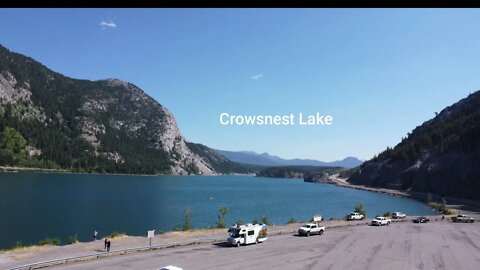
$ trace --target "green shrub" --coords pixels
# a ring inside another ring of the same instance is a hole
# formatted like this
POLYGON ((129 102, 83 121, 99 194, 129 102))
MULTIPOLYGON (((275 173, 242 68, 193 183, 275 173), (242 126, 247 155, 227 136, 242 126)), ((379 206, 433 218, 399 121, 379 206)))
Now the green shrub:
POLYGON ((239 219, 238 219, 234 222, 238 225, 244 225, 245 224, 243 220, 239 219))
POLYGON ((268 217, 267 215, 266 217, 265 213, 262 217, 262 223, 267 225, 271 225, 270 221, 268 217))
POLYGON ((39 241, 38 244, 41 245, 51 245, 56 246, 61 244, 61 240, 58 238, 46 238, 44 239, 39 241))
POLYGON ((78 236, 76 233, 75 235, 69 236, 69 238, 68 243, 71 244, 77 243, 79 242, 78 237, 78 236))
POLYGON ((191 218, 192 220, 192 215, 190 210, 186 208, 184 211, 184 224, 182 230, 184 231, 188 231, 192 229, 191 218))
POLYGON ((386 211, 383 215, 383 217, 391 217, 392 215, 393 214, 389 211, 386 211))
POLYGON ((297 220, 293 217, 289 219, 286 224, 292 224, 297 223, 297 220))
POLYGON ((366 211, 363 204, 360 203, 356 205, 354 211, 358 213, 363 215, 364 217, 368 216, 366 215, 366 211))
POLYGON ((17 241, 14 247, 13 246, 14 249, 18 248, 22 248, 23 246, 23 245, 22 241, 17 241))
POLYGON ((123 236, 127 235, 125 234, 127 233, 121 233, 117 231, 114 231, 107 237, 112 238, 123 236))
POLYGON ((445 203, 443 203, 429 202, 428 205, 430 207, 441 214, 446 215, 450 215, 454 214, 454 211, 450 209, 447 208, 445 203))
POLYGON ((220 205, 218 218, 217 225, 216 223, 217 228, 226 228, 225 216, 228 212, 228 208, 224 205, 222 205, 221 207, 220 205))

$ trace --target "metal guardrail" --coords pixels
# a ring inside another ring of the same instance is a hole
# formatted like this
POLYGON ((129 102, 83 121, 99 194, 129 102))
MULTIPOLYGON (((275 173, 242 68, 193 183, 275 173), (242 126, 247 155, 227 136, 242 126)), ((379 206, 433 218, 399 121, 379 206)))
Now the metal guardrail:
POLYGON ((50 260, 17 266, 12 268, 6 270, 12 270, 35 269, 42 268, 71 262, 88 260, 119 255, 130 253, 168 248, 173 248, 179 246, 184 246, 207 243, 214 243, 224 241, 226 237, 217 237, 215 238, 206 238, 182 241, 162 244, 158 244, 149 246, 145 246, 129 248, 115 250, 108 252, 99 252, 85 255, 68 257, 59 259, 50 260))
MULTIPOLYGON (((216 243, 225 242, 226 237, 222 236, 223 237, 207 238, 201 238, 176 242, 161 244, 152 245, 115 250, 108 252, 99 252, 91 254, 63 258, 44 261, 17 266, 12 268, 8 268, 7 270, 27 270, 43 268, 52 266, 74 262, 91 260, 96 259, 113 256, 124 255, 129 253, 133 253, 161 249, 170 248, 174 248, 180 246, 186 246, 199 244, 212 243, 216 243)), ((278 230, 270 232, 270 235, 280 235, 282 234, 296 232, 291 230, 278 230)))
MULTIPOLYGON (((176 242, 137 247, 115 250, 108 252, 99 252, 91 254, 63 258, 27 264, 6 269, 9 270, 27 270, 36 269, 74 262, 91 260, 96 259, 113 256, 124 255, 128 253, 132 253, 146 251, 184 246, 209 243, 216 243, 225 242, 225 236, 220 237, 208 238, 201 238, 176 242)), ((346 227, 364 225, 368 225, 371 221, 369 219, 355 222, 348 222, 347 224, 327 225, 326 228, 332 229, 346 227)), ((296 230, 276 230, 269 233, 271 235, 280 235, 290 233, 295 233, 298 231, 296 230)), ((404 219, 397 219, 399 220, 392 219, 392 222, 403 222, 412 221, 412 218, 408 218, 404 219)), ((437 216, 431 216, 436 218, 430 221, 437 221, 437 216)))

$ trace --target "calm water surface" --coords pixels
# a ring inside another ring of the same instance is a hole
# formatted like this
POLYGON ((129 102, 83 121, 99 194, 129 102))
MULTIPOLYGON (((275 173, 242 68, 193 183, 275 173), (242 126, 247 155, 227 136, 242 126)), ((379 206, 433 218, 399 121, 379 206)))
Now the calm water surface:
POLYGON ((239 219, 248 222, 266 215, 273 224, 285 224, 292 216, 298 220, 308 220, 315 214, 322 214, 325 218, 342 217, 353 210, 355 204, 364 203, 368 217, 388 211, 401 211, 409 215, 430 215, 435 213, 422 203, 412 200, 369 192, 338 187, 333 185, 305 183, 300 179, 275 179, 244 176, 141 176, 30 173, 0 173, 0 248, 12 247, 18 240, 25 244, 31 244, 47 237, 59 237, 65 244, 70 235, 78 234, 80 241, 91 240, 93 231, 97 230, 100 236, 109 234, 113 231, 124 232, 130 235, 146 235, 147 230, 154 229, 158 232, 172 230, 176 224, 183 225, 183 212, 187 208, 191 211, 193 227, 209 227, 216 223, 220 205, 226 205, 229 211, 226 217, 228 225, 239 219))

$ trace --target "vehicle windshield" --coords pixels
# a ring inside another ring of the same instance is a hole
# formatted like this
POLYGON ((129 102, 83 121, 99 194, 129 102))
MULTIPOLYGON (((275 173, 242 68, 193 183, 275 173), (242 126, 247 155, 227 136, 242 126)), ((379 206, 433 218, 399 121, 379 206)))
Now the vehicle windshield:
POLYGON ((230 230, 230 236, 236 238, 240 237, 240 229, 234 229, 230 230))
POLYGON ((304 225, 301 227, 306 228, 310 228, 310 225, 304 225))

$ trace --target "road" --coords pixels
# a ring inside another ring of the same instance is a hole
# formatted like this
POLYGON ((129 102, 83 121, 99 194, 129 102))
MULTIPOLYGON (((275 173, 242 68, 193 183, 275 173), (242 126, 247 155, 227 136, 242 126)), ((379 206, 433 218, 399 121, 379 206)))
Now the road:
POLYGON ((163 266, 172 265, 187 269, 312 269, 448 269, 477 270, 480 263, 480 224, 458 224, 444 221, 425 224, 395 223, 385 227, 359 226, 330 229, 320 236, 301 237, 293 235, 283 235, 270 237, 266 242, 237 248, 221 244, 192 246, 112 257, 88 262, 63 265, 50 268, 55 270, 66 269, 95 269, 99 270, 118 269, 157 269, 163 266))

